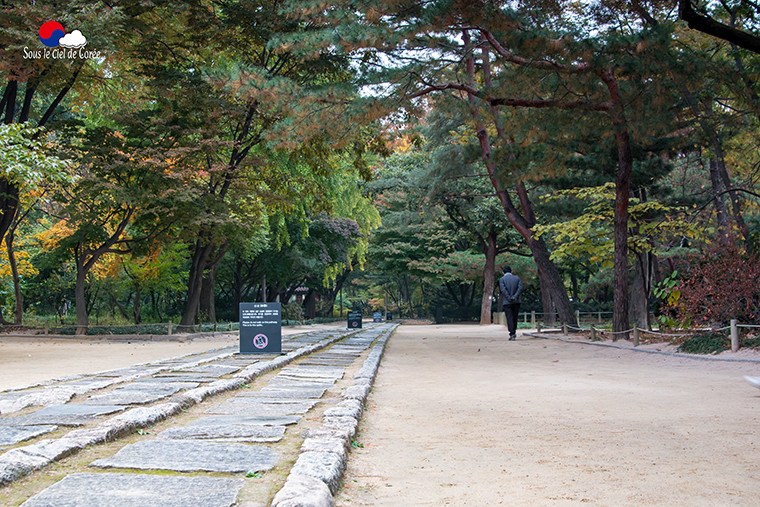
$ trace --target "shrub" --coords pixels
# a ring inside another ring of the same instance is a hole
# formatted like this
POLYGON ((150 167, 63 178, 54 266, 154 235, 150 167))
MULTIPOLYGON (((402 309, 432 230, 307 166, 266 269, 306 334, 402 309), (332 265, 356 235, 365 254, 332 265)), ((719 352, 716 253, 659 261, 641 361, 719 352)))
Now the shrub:
POLYGON ((303 321, 304 317, 303 310, 301 303, 296 302, 293 302, 283 305, 282 310, 282 319, 290 321, 303 321))
POLYGON ((691 258, 689 271, 681 273, 682 278, 678 289, 680 295, 673 308, 679 319, 691 322, 698 326, 709 325, 726 325, 732 319, 737 319, 743 323, 760 323, 760 286, 757 282, 760 278, 760 259, 755 255, 743 253, 734 248, 714 248, 697 258, 691 258))

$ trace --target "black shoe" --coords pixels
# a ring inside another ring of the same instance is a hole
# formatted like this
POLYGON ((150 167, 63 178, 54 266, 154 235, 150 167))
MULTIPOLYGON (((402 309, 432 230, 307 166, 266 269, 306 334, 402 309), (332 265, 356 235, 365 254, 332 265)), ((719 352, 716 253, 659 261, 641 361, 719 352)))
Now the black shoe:
POLYGON ((509 340, 509 341, 513 341, 516 340, 516 335, 510 335, 509 340))

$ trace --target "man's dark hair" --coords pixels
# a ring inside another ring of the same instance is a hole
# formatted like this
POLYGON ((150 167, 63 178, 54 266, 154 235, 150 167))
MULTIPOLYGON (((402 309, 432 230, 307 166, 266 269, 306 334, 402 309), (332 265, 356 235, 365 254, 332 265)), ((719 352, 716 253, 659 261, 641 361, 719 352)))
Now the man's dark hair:
POLYGON ((504 266, 503 267, 503 272, 506 273, 511 273, 512 270, 510 266, 506 265, 504 266))

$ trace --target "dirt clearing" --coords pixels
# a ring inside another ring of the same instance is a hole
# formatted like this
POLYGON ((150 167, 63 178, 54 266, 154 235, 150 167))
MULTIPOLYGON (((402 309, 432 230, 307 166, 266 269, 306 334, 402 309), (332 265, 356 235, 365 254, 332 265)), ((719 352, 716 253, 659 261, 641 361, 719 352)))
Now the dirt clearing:
POLYGON ((746 383, 742 375, 760 375, 760 364, 709 362, 521 336, 509 343, 503 326, 401 326, 389 342, 356 441, 365 447, 352 450, 343 488, 336 498, 338 506, 415 505, 757 505, 760 494, 760 391, 746 383))

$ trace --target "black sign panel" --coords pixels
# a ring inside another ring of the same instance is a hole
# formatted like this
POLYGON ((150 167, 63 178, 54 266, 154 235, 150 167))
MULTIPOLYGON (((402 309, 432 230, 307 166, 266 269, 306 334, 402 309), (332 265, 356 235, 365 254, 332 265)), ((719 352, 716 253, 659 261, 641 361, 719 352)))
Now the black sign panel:
POLYGON ((373 315, 373 322, 382 322, 382 312, 374 312, 373 315))
POLYGON ((362 312, 352 311, 348 313, 348 328, 362 328, 362 312))
POLYGON ((278 354, 282 352, 281 341, 281 303, 240 303, 240 354, 278 354))

